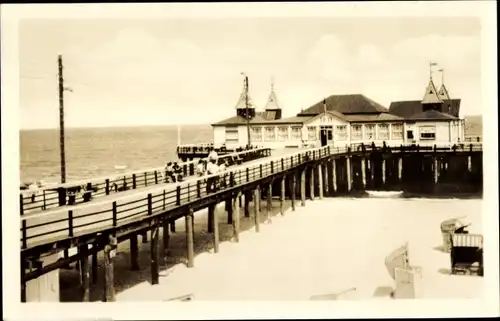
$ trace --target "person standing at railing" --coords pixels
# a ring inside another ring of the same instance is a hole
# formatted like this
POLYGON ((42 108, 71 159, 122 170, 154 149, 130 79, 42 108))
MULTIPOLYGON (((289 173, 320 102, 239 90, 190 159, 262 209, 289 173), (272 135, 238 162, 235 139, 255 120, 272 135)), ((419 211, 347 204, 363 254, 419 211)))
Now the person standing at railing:
POLYGON ((214 148, 212 147, 210 147, 210 152, 208 156, 209 161, 212 160, 216 161, 214 162, 216 163, 218 159, 218 155, 214 148))
POLYGON ((206 172, 206 164, 204 160, 202 159, 200 159, 196 167, 196 175, 199 176, 204 176, 206 172))
POLYGON ((220 179, 220 183, 219 185, 223 188, 227 187, 227 173, 225 173, 227 169, 227 167, 229 167, 227 160, 224 160, 220 166, 219 165, 218 172, 221 173, 221 174, 219 178, 220 179))
MULTIPOLYGON (((210 159, 207 165, 207 172, 206 170, 207 175, 212 175, 218 173, 219 169, 220 168, 216 165, 216 161, 212 159, 210 159)), ((212 176, 207 179, 207 193, 215 192, 216 190, 217 176, 212 176)))

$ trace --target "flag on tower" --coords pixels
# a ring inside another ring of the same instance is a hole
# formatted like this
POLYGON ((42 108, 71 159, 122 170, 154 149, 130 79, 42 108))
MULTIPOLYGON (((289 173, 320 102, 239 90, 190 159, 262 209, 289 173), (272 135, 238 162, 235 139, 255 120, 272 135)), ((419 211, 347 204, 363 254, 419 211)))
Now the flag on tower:
POLYGON ((436 66, 439 65, 435 62, 432 62, 431 60, 430 65, 431 66, 436 66))

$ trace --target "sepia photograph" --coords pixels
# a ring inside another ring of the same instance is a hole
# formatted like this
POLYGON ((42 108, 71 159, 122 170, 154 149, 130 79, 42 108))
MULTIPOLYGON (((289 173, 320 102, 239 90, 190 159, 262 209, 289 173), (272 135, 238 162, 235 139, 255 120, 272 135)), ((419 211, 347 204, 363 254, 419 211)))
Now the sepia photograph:
POLYGON ((408 2, 156 4, 102 4, 2 5, 2 183, 3 257, 4 299, 8 296, 14 313, 33 319, 44 317, 96 317, 112 306, 122 314, 108 318, 311 318, 315 315, 292 310, 303 304, 323 316, 334 317, 336 311, 346 316, 406 316, 421 309, 417 304, 435 304, 430 316, 453 315, 475 316, 498 315, 498 186, 496 36, 495 1, 428 2, 408 2), (236 303, 278 304, 280 308, 255 310, 255 315, 213 311, 236 303), (155 302, 159 312, 143 315, 132 306, 155 302), (165 312, 176 305, 189 313, 165 312), (394 310, 400 303, 412 306, 401 312, 394 310), (36 302, 43 313, 29 307, 36 302))

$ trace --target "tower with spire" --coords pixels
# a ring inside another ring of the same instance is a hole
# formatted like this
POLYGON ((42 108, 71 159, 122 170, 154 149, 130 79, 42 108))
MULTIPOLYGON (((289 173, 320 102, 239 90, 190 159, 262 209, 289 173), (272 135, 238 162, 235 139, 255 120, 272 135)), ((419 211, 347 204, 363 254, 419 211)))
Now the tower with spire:
POLYGON ((437 70, 441 73, 441 86, 439 90, 438 91, 438 97, 443 100, 449 100, 450 98, 449 92, 448 91, 444 83, 444 69, 440 68, 442 69, 437 70))
POLYGON ((277 120, 282 118, 282 110, 276 94, 274 88, 274 78, 272 78, 271 83, 271 91, 267 100, 265 107, 265 118, 271 120, 277 120))
POLYGON ((247 118, 247 109, 248 111, 248 117, 251 119, 255 117, 256 113, 256 108, 249 94, 249 90, 248 77, 246 76, 245 75, 244 80, 243 89, 237 102, 236 107, 236 111, 237 115, 242 117, 247 118))
POLYGON ((433 80, 432 73, 432 67, 438 64, 431 62, 429 66, 430 68, 429 78, 429 82, 426 88, 422 102, 422 107, 423 111, 431 110, 442 111, 443 100, 439 95, 433 80))

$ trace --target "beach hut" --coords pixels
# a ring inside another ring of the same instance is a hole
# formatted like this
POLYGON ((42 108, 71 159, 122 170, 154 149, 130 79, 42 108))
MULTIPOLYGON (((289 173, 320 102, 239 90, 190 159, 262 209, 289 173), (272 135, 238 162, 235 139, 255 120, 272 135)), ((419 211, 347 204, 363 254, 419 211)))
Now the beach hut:
POLYGON ((479 276, 483 276, 483 235, 479 234, 452 234, 451 238, 451 246, 450 253, 452 274, 476 274, 479 276))
POLYGON ((396 286, 392 294, 393 298, 400 299, 411 299, 419 297, 421 280, 420 268, 412 267, 409 262, 408 245, 406 244, 394 250, 386 257, 385 262, 386 267, 390 275, 395 281, 396 286))

